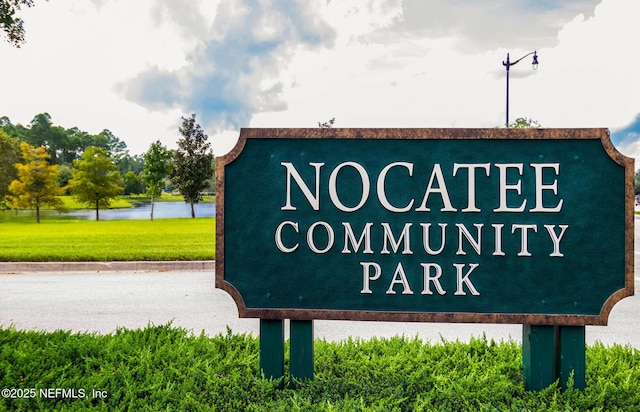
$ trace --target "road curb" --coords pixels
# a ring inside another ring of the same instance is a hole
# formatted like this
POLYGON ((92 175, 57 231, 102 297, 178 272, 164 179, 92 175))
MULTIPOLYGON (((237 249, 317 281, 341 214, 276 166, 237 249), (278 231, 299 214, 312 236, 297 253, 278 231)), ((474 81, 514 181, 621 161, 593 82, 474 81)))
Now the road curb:
POLYGON ((82 272, 89 271, 93 272, 102 271, 214 271, 215 267, 215 261, 211 260, 205 261, 122 261, 100 262, 0 262, 0 273, 41 272, 82 272))

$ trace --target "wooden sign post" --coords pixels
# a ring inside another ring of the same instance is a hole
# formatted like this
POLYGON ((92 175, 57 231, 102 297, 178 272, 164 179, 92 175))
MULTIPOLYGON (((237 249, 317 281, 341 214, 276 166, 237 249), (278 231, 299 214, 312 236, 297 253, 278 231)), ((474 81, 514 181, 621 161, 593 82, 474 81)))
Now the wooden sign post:
POLYGON ((576 387, 584 388, 584 325, 605 325, 613 305, 633 292, 633 160, 622 155, 612 146, 607 129, 319 129, 242 129, 236 148, 217 160, 217 241, 216 286, 228 292, 237 304, 240 316, 261 318, 261 364, 266 376, 283 376, 283 319, 291 319, 291 375, 295 378, 313 378, 313 319, 431 322, 523 323, 523 374, 530 390, 540 389, 559 379, 564 386, 572 370, 576 387))

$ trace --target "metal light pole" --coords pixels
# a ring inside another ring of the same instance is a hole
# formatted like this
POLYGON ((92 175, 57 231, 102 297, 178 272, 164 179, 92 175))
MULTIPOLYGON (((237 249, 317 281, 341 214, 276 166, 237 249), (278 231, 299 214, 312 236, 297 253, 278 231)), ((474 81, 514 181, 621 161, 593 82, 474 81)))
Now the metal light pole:
POLYGON ((538 62, 536 50, 525 55, 513 62, 510 62, 509 53, 507 53, 506 61, 501 62, 506 69, 506 122, 505 124, 508 128, 509 124, 509 71, 510 67, 516 64, 529 55, 533 54, 532 66, 535 71, 538 66, 538 62))

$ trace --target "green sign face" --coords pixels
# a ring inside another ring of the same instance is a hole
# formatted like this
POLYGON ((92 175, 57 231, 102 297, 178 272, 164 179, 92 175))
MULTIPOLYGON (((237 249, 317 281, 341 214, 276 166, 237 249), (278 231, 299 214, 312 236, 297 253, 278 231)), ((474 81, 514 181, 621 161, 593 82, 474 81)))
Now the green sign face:
POLYGON ((216 286, 227 291, 235 299, 241 317, 508 323, 585 325, 605 324, 614 303, 633 293, 633 161, 614 150, 606 129, 242 129, 237 147, 229 154, 217 159, 217 245, 216 286))

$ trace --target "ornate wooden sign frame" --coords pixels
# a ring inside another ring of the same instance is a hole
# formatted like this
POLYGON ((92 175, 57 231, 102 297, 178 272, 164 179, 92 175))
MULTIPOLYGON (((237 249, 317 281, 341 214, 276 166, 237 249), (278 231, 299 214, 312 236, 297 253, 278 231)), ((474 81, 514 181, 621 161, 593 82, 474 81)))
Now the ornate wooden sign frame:
POLYGON ((242 317, 303 320, 313 319, 534 324, 539 325, 605 325, 615 303, 634 293, 634 213, 633 160, 616 151, 606 129, 316 129, 242 129, 236 147, 216 163, 216 286, 231 294, 242 317))

